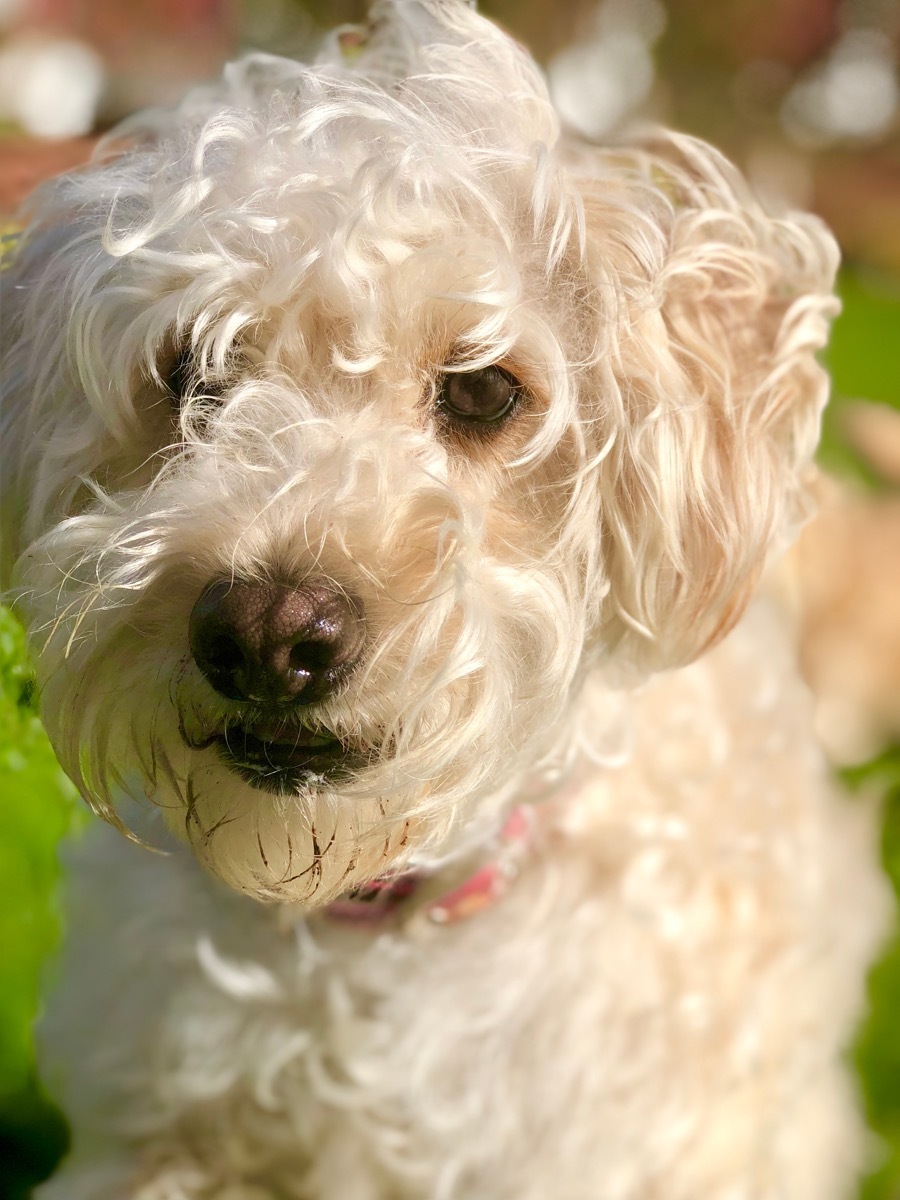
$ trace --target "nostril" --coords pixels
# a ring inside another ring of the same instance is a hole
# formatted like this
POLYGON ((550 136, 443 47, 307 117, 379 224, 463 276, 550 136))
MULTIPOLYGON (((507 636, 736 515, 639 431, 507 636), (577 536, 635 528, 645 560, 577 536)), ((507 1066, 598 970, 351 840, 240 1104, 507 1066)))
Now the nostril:
POLYGON ((314 672, 320 670, 326 670, 332 666, 335 658, 335 648, 325 643, 309 641, 303 641, 292 646, 289 655, 289 663, 292 670, 299 671, 314 672))
POLYGON ((216 669, 222 671, 237 671, 246 665, 245 654, 235 639, 228 635, 222 633, 208 637, 202 647, 203 657, 216 669))

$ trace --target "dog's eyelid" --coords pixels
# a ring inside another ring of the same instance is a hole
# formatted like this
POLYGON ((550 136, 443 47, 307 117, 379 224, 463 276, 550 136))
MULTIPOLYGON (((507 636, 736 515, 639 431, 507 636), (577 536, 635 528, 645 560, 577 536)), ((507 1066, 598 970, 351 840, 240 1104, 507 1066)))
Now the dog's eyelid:
POLYGON ((467 356, 463 351, 459 355, 451 354, 434 372, 439 387, 444 376, 451 374, 474 374, 494 370, 510 379, 513 384, 523 390, 529 390, 524 378, 528 373, 511 354, 503 354, 495 358, 467 356))

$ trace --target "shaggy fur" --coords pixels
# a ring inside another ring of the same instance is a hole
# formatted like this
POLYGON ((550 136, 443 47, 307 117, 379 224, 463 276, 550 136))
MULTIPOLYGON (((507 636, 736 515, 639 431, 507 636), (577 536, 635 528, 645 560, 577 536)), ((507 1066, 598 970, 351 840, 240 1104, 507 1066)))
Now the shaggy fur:
POLYGON ((798 526, 827 383, 815 358, 834 310, 835 243, 814 218, 767 216, 732 167, 705 144, 661 132, 605 149, 562 138, 540 74, 518 46, 460 2, 378 3, 352 63, 334 39, 314 66, 253 56, 173 112, 140 116, 91 168, 43 191, 3 285, 5 538, 36 651, 45 722, 62 764, 99 814, 154 844, 178 839, 165 860, 98 828, 79 851, 65 983, 47 1022, 48 1059, 75 1126, 73 1157, 41 1200, 837 1200, 860 1164, 859 1120, 839 1054, 851 1031, 883 906, 864 820, 831 792, 777 614, 757 603, 736 629, 767 558, 798 526), (189 653, 188 620, 200 592, 217 578, 297 584, 312 575, 357 598, 365 614, 366 660, 342 690, 302 715, 363 755, 343 779, 312 775, 279 795, 250 784, 208 743, 261 714, 212 690, 189 653), (435 886, 484 860, 511 805, 537 804, 538 844, 511 892, 483 914, 444 929, 428 923, 417 904, 377 933, 340 926, 323 907, 366 881, 414 866, 435 886), (498 363, 522 384, 512 417, 491 428, 462 427, 441 402, 442 379, 498 363), (167 830, 131 813, 127 797, 150 799, 167 830))

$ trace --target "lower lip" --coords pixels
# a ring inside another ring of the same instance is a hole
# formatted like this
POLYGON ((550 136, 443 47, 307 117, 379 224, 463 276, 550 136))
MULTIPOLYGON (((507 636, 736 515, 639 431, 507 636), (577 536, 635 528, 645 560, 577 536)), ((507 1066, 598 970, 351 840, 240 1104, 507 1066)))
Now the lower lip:
POLYGON ((214 743, 229 767, 253 786, 276 792, 291 791, 309 781, 310 776, 332 778, 347 772, 360 758, 335 739, 326 740, 305 730, 299 730, 296 741, 265 741, 242 729, 233 729, 227 733, 214 738, 214 743))

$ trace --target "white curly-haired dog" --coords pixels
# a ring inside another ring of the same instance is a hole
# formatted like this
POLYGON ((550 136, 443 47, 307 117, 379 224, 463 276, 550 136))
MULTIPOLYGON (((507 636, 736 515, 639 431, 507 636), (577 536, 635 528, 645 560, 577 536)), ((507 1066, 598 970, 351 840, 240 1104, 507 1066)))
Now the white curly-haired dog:
POLYGON ((781 618, 761 599, 743 616, 768 555, 798 523, 827 382, 815 358, 834 310, 835 243, 815 218, 767 216, 726 161, 699 141, 660 133, 605 149, 562 136, 541 77, 523 50, 459 0, 382 0, 366 28, 339 31, 314 65, 252 56, 172 113, 141 117, 93 167, 44 189, 4 279, 4 506, 18 592, 33 637, 46 725, 63 765, 93 807, 115 826, 136 828, 126 797, 147 797, 140 839, 171 851, 160 857, 98 825, 78 851, 65 979, 46 1022, 47 1073, 73 1123, 73 1152, 44 1200, 833 1200, 849 1188, 864 1149, 854 1090, 843 1062, 883 909, 867 820, 831 791, 781 618))

